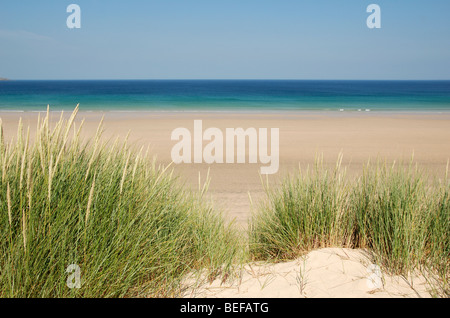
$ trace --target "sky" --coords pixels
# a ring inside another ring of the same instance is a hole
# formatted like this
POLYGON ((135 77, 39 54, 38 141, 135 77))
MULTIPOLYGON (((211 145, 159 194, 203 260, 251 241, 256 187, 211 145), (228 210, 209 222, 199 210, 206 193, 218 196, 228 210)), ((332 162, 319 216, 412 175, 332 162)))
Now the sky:
POLYGON ((341 0, 152 0, 148 1, 86 0, 20 0, 1 0, 0 5, 0 76, 12 79, 374 79, 450 79, 450 0, 341 0), (66 24, 67 16, 66 7, 73 3, 81 7, 81 29, 69 29, 66 24), (381 7, 381 29, 367 28, 367 6, 374 3, 381 7))

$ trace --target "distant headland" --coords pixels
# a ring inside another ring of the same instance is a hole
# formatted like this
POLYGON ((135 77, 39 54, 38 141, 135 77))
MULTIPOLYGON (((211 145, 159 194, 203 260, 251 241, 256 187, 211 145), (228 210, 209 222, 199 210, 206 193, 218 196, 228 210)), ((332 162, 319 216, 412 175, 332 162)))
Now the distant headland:
POLYGON ((0 81, 8 81, 9 79, 1 77, 0 76, 0 81))

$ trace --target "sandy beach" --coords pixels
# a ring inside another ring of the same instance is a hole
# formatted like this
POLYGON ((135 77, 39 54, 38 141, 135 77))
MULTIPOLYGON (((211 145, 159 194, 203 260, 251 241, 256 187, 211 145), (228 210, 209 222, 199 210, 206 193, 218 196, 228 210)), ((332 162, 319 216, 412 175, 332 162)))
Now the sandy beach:
MULTIPOLYGON (((177 142, 171 140, 171 132, 178 127, 184 127, 193 131, 194 120, 203 120, 203 128, 216 127, 223 131, 227 128, 279 128, 280 132, 279 169, 278 173, 268 176, 269 183, 274 185, 286 174, 314 164, 317 155, 322 155, 325 165, 335 165, 339 154, 343 154, 342 166, 347 167, 348 174, 360 172, 365 163, 379 159, 389 162, 409 162, 413 154, 415 163, 437 175, 444 174, 450 155, 450 113, 342 112, 295 112, 277 113, 173 112, 80 112, 77 117, 78 124, 85 118, 83 134, 86 139, 93 136, 102 117, 104 117, 104 138, 113 140, 117 137, 125 138, 129 132, 129 142, 138 149, 143 146, 148 147, 159 163, 166 165, 171 162, 171 149, 177 142)), ((194 189, 198 189, 199 177, 204 182, 208 172, 211 178, 209 191, 215 206, 223 211, 229 220, 234 220, 238 226, 245 227, 251 214, 251 201, 255 206, 264 196, 260 172, 261 164, 216 164, 187 164, 171 165, 181 179, 194 189)), ((39 113, 26 112, 22 113, 9 113, 5 112, 0 115, 3 122, 4 134, 7 139, 15 136, 19 118, 23 119, 24 127, 30 125, 32 136, 39 113)), ((52 120, 57 121, 61 114, 55 111, 52 115, 52 120)))
MULTIPOLYGON (((93 138, 100 121, 104 116, 103 138, 112 142, 117 137, 124 139, 129 132, 129 143, 138 149, 143 146, 149 148, 151 154, 157 156, 157 162, 164 165, 171 164, 171 149, 177 142, 171 140, 171 131, 182 126, 192 131, 194 120, 202 119, 204 128, 216 127, 224 131, 228 128, 280 128, 279 172, 262 179, 273 187, 287 174, 313 165, 318 155, 323 155, 324 164, 334 166, 340 153, 344 154, 342 166, 347 167, 349 175, 358 174, 369 160, 373 162, 378 159, 388 162, 409 162, 413 154, 415 162, 435 176, 444 176, 450 156, 450 113, 341 113, 337 112, 244 113, 230 113, 104 112, 79 112, 76 122, 77 127, 84 118, 83 138, 93 138)), ((256 263, 245 265, 234 279, 224 283, 220 280, 199 284, 197 280, 187 282, 185 297, 256 298, 273 297, 429 297, 433 295, 427 282, 420 274, 412 277, 397 276, 382 272, 373 277, 373 260, 367 251, 337 248, 318 249, 293 261, 278 264, 256 263)), ((210 183, 209 194, 214 206, 239 228, 246 230, 252 211, 252 203, 255 207, 265 198, 260 172, 260 164, 192 164, 171 165, 180 179, 194 190, 205 180, 209 169, 210 183)), ((0 113, 5 137, 8 141, 15 136, 20 117, 25 127, 30 126, 31 139, 36 126, 38 114, 30 112, 16 113, 0 113)), ((60 117, 60 113, 55 112, 50 115, 55 123, 60 117)))

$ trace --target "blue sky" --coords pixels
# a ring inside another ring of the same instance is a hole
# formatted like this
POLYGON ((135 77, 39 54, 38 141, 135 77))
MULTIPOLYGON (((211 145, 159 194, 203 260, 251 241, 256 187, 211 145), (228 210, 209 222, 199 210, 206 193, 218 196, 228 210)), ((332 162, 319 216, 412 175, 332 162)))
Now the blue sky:
POLYGON ((1 0, 0 5, 0 76, 15 79, 450 79, 450 1, 446 0, 342 0, 155 0, 151 1, 79 0, 66 1, 58 0, 1 0), (381 7, 382 29, 368 29, 366 7, 374 2, 381 7), (67 6, 73 2, 81 7, 81 29, 67 29, 67 6))

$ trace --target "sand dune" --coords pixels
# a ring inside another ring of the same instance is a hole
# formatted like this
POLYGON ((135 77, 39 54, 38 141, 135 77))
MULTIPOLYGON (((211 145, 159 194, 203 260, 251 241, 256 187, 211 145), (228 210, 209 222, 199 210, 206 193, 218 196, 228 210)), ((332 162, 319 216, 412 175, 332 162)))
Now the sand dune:
MULTIPOLYGON (((356 114, 330 113, 258 114, 162 113, 79 113, 77 124, 85 117, 84 137, 92 137, 102 116, 106 116, 104 138, 125 137, 130 130, 129 142, 137 146, 149 146, 161 164, 171 163, 170 151, 174 144, 170 138, 171 131, 178 127, 192 127, 194 119, 202 119, 205 127, 251 127, 280 128, 280 172, 268 178, 272 187, 287 173, 298 169, 299 164, 304 167, 313 164, 317 154, 323 154, 325 164, 334 165, 340 152, 344 155, 343 165, 347 167, 350 174, 359 172, 367 161, 379 158, 389 161, 408 160, 414 152, 415 162, 437 175, 444 174, 450 154, 450 114, 404 114, 360 113, 356 114)), ((294 261, 276 264, 250 264, 243 268, 238 279, 222 284, 219 280, 187 290, 185 297, 250 297, 254 298, 275 297, 431 297, 425 279, 420 276, 406 278, 382 273, 381 284, 369 255, 365 251, 333 248, 314 251, 294 261)), ((199 173, 203 182, 209 168, 211 177, 210 194, 216 207, 224 212, 228 220, 233 220, 245 230, 251 211, 250 196, 255 206, 265 196, 259 174, 259 164, 204 164, 183 164, 174 166, 175 172, 193 189, 198 188, 199 173)), ((37 113, 1 113, 6 140, 14 137, 19 116, 24 119, 24 125, 36 126, 37 113)), ((56 112, 53 116, 56 122, 60 117, 56 112)))
MULTIPOLYGON (((289 262, 274 264, 249 264, 240 271, 239 277, 224 283, 219 279, 209 283, 200 284, 194 288, 189 288, 183 296, 188 297, 229 298, 340 298, 344 297, 355 298, 381 298, 404 297, 410 298, 425 297, 431 297, 430 287, 425 279, 418 275, 406 278, 401 276, 392 276, 382 272, 372 263, 370 255, 367 251, 359 250, 335 248, 326 248, 313 251, 301 258, 289 262)), ((193 285, 194 280, 186 282, 189 286, 193 285)))

